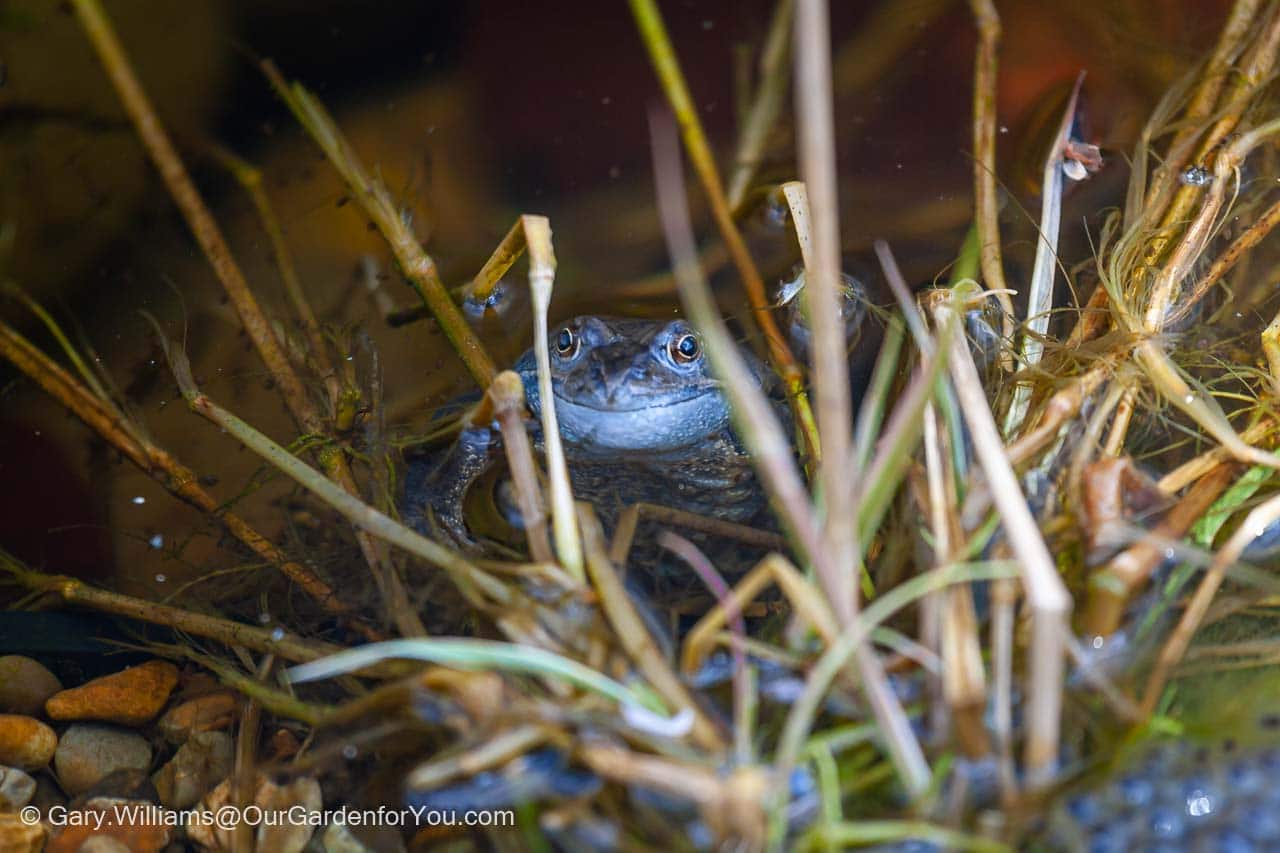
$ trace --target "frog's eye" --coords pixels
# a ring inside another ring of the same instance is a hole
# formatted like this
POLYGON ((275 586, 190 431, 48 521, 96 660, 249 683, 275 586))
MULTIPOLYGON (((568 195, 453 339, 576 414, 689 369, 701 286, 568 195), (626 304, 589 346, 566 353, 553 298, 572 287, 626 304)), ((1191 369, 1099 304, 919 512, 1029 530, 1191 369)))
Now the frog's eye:
POLYGON ((570 358, 577 352, 579 345, 579 340, 572 330, 566 327, 560 330, 555 340, 556 351, 563 358, 570 358))
POLYGON ((700 342, 696 336, 688 332, 671 339, 668 345, 670 357, 678 364, 688 364, 693 362, 700 356, 700 342))

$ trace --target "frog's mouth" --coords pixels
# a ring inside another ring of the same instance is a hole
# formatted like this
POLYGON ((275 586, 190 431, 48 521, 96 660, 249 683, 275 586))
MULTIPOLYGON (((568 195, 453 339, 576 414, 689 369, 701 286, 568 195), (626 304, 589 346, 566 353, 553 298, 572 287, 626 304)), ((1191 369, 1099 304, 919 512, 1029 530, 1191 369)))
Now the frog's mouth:
POLYGON ((605 456, 623 453, 650 453, 675 450, 694 446, 728 427, 728 412, 724 399, 717 393, 703 393, 677 400, 665 400, 624 407, 595 407, 554 394, 557 417, 563 442, 574 447, 578 455, 588 454, 605 456))

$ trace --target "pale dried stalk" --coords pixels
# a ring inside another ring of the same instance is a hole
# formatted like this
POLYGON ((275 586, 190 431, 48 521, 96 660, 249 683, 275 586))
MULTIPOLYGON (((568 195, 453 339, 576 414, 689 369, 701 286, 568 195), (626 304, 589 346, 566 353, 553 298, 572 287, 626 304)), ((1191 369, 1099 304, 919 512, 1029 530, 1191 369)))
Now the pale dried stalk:
POLYGON ((607 557, 600 525, 590 504, 580 502, 577 506, 585 549, 586 561, 593 584, 600 594, 600 601, 618 639, 637 668, 653 688, 678 710, 692 712, 694 720, 692 738, 705 748, 721 753, 727 746, 718 728, 696 702, 679 677, 667 664, 626 591, 616 570, 607 557))
POLYGON ((833 556, 836 586, 827 589, 841 624, 848 624, 857 608, 857 582, 862 570, 855 525, 854 491, 857 475, 847 467, 851 457, 852 419, 847 353, 840 313, 841 295, 840 237, 830 54, 829 14, 826 0, 797 0, 795 31, 797 142, 800 168, 808 197, 811 252, 806 261, 806 285, 802 293, 813 338, 811 376, 820 440, 824 451, 817 471, 824 511, 822 530, 824 548, 833 556))
POLYGON ((650 113, 659 212, 686 312, 701 334, 712 368, 722 380, 734 423, 768 492, 772 505, 803 558, 812 564, 824 585, 831 582, 832 564, 821 546, 819 527, 788 439, 772 409, 725 328, 699 265, 685 197, 679 149, 669 120, 664 114, 650 113))
MULTIPOLYGON (((1039 224, 1039 232, 1028 297, 1026 329, 1022 337, 1020 361, 1023 369, 1037 367, 1042 357, 1053 301, 1053 286, 1058 263, 1057 253, 1061 218, 1064 155, 1075 113, 1083 77, 1082 73, 1078 78, 1046 158, 1043 170, 1041 195, 1042 203, 1039 224)), ((1013 436, 1026 416, 1033 388, 1031 381, 1023 381, 1016 384, 1004 426, 1004 436, 1013 436)))
MULTIPOLYGON (((970 6, 980 36, 974 71, 973 120, 975 214, 980 240, 980 263, 985 287, 996 294, 1003 310, 1002 330, 1005 340, 1012 340, 1014 309, 1004 274, 999 228, 996 161, 997 85, 998 46, 1001 35, 1001 22, 993 0, 970 0, 970 6)), ((1007 369, 1012 365, 1006 358, 1004 364, 1007 369)))
POLYGON ((544 216, 522 215, 520 221, 529 255, 529 280, 534 310, 534 350, 537 367, 541 417, 552 510, 553 531, 558 557, 565 568, 577 581, 585 580, 582 548, 566 462, 555 409, 549 357, 547 318, 552 292, 556 262, 552 246, 549 220, 544 216))
MULTIPOLYGON (((819 527, 783 430, 724 327, 697 261, 697 255, 685 197, 682 170, 674 127, 660 115, 651 115, 656 182, 660 217, 687 313, 701 332, 712 366, 723 381, 738 432, 749 451, 779 516, 827 592, 841 588, 831 556, 822 546, 819 527)), ((929 784, 928 766, 904 713, 869 647, 854 649, 865 691, 901 778, 913 796, 922 794, 929 784)))
MULTIPOLYGON (((1175 494, 1191 483, 1201 478, 1220 463, 1229 459, 1231 455, 1223 448, 1219 447, 1205 452, 1170 471, 1158 481, 1159 488, 1168 494, 1175 494)), ((1253 424, 1240 434, 1241 439, 1250 444, 1255 444, 1266 438, 1275 428, 1275 423, 1269 417, 1253 424)))
POLYGON ((503 437, 503 445, 515 487, 522 524, 532 557, 536 562, 551 563, 554 559, 546 529, 546 517, 533 458, 533 452, 523 419, 525 408, 524 388, 519 376, 511 371, 504 371, 496 376, 488 392, 493 402, 494 413, 503 437))
MULTIPOLYGON (((991 414, 982 383, 963 334, 953 334, 948 366, 964 418, 969 426, 975 452, 991 490, 991 498, 1000 513, 1008 540, 1022 572, 1024 589, 1032 614, 1028 683, 1027 738, 1025 757, 1028 786, 1039 790, 1052 782, 1057 767, 1065 652, 1063 644, 1072 603, 1005 453, 1005 449, 991 414)), ((939 304, 934 311, 939 326, 961 323, 960 315, 951 305, 939 304)))
MULTIPOLYGON (((97 0, 75 0, 75 10, 147 151, 234 306, 242 324, 279 389, 296 423, 307 433, 325 435, 325 425, 286 356, 224 239, 222 232, 200 196, 131 67, 111 24, 97 0)), ((371 538, 357 530, 357 539, 372 573, 400 631, 406 634, 425 633, 421 623, 409 606, 400 579, 380 548, 371 538)), ((335 448, 322 449, 317 455, 328 476, 353 496, 358 490, 345 455, 335 448)))

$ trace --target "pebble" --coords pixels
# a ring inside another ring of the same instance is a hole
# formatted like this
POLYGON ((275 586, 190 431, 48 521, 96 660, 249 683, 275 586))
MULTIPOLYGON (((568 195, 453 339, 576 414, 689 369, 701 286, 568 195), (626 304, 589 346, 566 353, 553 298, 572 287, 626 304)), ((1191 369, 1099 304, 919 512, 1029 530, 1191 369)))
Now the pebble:
POLYGON ((9 812, 16 811, 29 803, 35 794, 36 786, 35 778, 16 768, 0 766, 0 812, 9 812))
POLYGON ((0 714, 0 764, 24 770, 38 769, 47 765, 57 745, 57 736, 51 728, 40 721, 27 716, 0 714))
POLYGON ((68 806, 72 809, 84 808, 88 801, 97 798, 107 798, 134 801, 143 801, 158 804, 160 800, 147 768, 125 768, 111 772, 75 798, 68 806))
POLYGON ((341 821, 335 821, 326 827, 321 838, 321 844, 326 853, 372 853, 372 849, 353 834, 349 827, 341 821))
POLYGON ((8 853, 39 853, 43 849, 47 830, 43 823, 30 825, 22 821, 19 815, 0 813, 0 849, 8 853))
POLYGON ((228 728, 235 718, 238 707, 238 700, 233 694, 222 692, 207 695, 179 703, 166 712, 159 721, 158 728, 168 742, 175 745, 184 744, 193 733, 219 730, 228 728))
POLYGON ((66 792, 74 796, 87 790, 115 771, 128 768, 145 769, 150 765, 151 747, 143 737, 133 732, 95 723, 79 723, 71 726, 63 735, 57 746, 54 763, 59 781, 66 792))
POLYGON ((57 677, 40 663, 28 657, 16 655, 0 656, 0 712, 32 716, 41 712, 47 699, 64 688, 57 677))
POLYGON ((178 680, 178 670, 172 663, 160 660, 152 660, 138 666, 92 680, 83 685, 56 693, 45 702, 45 710, 50 718, 60 721, 97 720, 138 727, 154 718, 164 705, 178 680))
POLYGON ((171 809, 184 809, 193 805, 214 786, 229 776, 234 766, 234 742, 228 734, 221 732, 197 732, 180 748, 172 759, 153 775, 152 779, 162 804, 171 809))
POLYGON ((142 802, 109 798, 97 798, 87 803, 84 810, 102 812, 100 826, 95 816, 82 822, 69 821, 56 829, 43 853, 117 853, 122 850, 132 853, 158 853, 166 847, 171 839, 170 829, 161 823, 142 820, 128 820, 131 810, 155 809, 153 805, 142 802))
MULTIPOLYGON (((296 814, 293 809, 299 807, 306 812, 319 812, 323 806, 319 783, 313 778, 301 777, 286 785, 279 785, 259 775, 253 803, 264 812, 296 814)), ((273 853, 300 853, 307 845, 316 828, 311 820, 275 819, 269 821, 264 818, 258 827, 255 836, 256 850, 269 850, 273 853)), ((219 828, 213 820, 199 820, 189 825, 187 831, 190 839, 210 850, 230 850, 233 828, 219 828)), ((231 801, 231 779, 226 779, 200 801, 198 809, 216 814, 231 801)))

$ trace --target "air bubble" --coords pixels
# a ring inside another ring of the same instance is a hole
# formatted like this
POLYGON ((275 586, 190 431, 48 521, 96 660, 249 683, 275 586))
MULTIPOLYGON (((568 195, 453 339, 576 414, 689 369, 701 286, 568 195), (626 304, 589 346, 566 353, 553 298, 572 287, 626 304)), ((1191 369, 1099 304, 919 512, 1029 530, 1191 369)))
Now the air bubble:
POLYGON ((1207 170, 1199 166, 1191 166, 1182 172, 1179 177, 1180 183, 1187 186, 1205 187, 1213 182, 1213 175, 1207 170))

